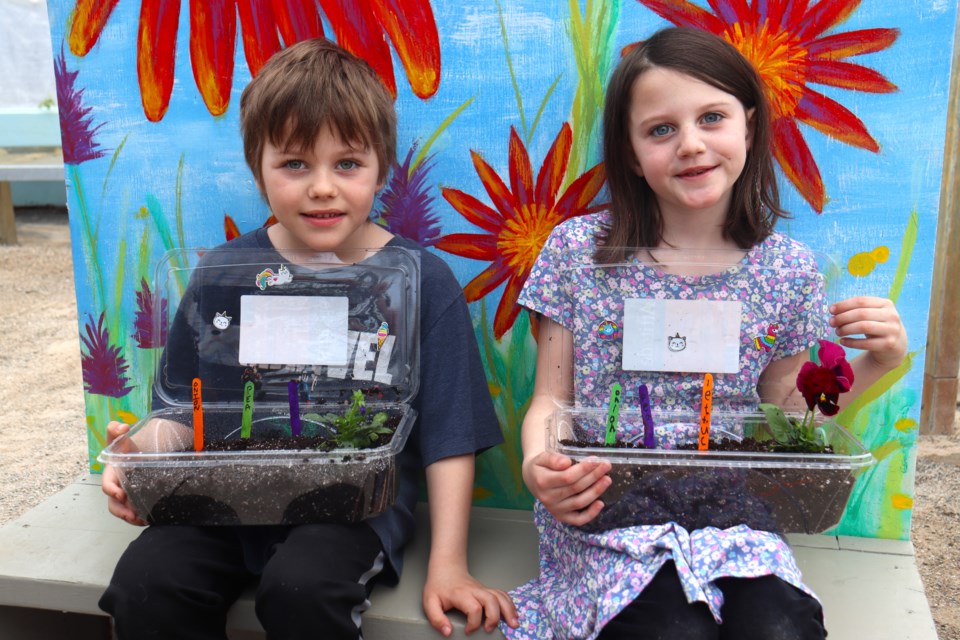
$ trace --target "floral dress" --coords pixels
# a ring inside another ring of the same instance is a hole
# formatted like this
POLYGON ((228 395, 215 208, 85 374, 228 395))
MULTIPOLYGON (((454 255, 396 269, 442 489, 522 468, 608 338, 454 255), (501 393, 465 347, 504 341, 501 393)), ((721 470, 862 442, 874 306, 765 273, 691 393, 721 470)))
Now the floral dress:
MULTIPOLYGON (((740 303, 739 372, 714 375, 714 411, 721 413, 745 407, 755 408, 759 401, 757 386, 761 372, 769 363, 807 350, 824 334, 827 316, 822 277, 809 249, 777 232, 747 252, 736 266, 707 275, 680 277, 633 259, 614 265, 592 265, 596 234, 610 218, 606 213, 577 217, 557 227, 547 240, 519 298, 520 304, 561 324, 574 334, 574 404, 578 407, 605 407, 613 382, 622 384, 624 406, 638 406, 637 391, 640 381, 647 385, 653 403, 664 409, 699 406, 703 375, 623 370, 622 349, 624 298, 726 300, 740 303)), ((595 638, 606 624, 638 596, 665 562, 673 560, 689 602, 704 601, 718 622, 724 597, 713 581, 722 577, 757 577, 773 574, 809 594, 787 543, 778 535, 740 525, 725 529, 709 527, 689 531, 675 522, 590 532, 560 523, 537 501, 533 515, 540 534, 540 576, 511 592, 521 618, 518 630, 500 625, 506 637, 536 640, 595 638)), ((619 430, 638 430, 641 426, 621 423, 619 430)))

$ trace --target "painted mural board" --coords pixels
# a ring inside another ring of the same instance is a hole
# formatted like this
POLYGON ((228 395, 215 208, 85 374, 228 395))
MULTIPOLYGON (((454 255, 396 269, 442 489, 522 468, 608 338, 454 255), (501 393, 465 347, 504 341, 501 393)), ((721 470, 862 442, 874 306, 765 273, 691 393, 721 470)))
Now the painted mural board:
POLYGON ((91 464, 95 472, 107 420, 134 421, 147 410, 154 358, 165 337, 151 322, 153 307, 166 303, 149 289, 155 263, 167 249, 208 247, 267 223, 269 214, 244 164, 238 130, 239 92, 272 52, 290 42, 322 33, 369 60, 396 96, 399 119, 399 162, 380 198, 376 215, 390 230, 418 241, 446 259, 465 288, 506 444, 481 455, 474 502, 483 506, 526 508, 532 503, 520 477, 520 422, 532 390, 536 351, 529 320, 516 306, 516 295, 548 231, 563 219, 601 209, 605 203, 598 131, 605 81, 624 48, 670 23, 707 29, 730 39, 760 68, 774 108, 775 139, 784 205, 795 215, 778 228, 831 257, 841 268, 828 276, 841 297, 864 293, 896 300, 910 337, 908 360, 839 416, 880 461, 860 478, 837 534, 908 538, 930 288, 935 240, 956 2, 845 0, 809 2, 644 0, 431 2, 427 0, 351 3, 347 12, 325 2, 48 0, 64 144, 91 464))

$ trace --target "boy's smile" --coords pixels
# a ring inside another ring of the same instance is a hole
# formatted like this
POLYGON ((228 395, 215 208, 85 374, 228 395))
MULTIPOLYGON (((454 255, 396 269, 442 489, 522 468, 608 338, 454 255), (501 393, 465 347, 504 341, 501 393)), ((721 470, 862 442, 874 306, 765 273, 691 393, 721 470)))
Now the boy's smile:
POLYGON ((268 141, 264 148, 262 160, 262 188, 271 210, 278 222, 267 233, 277 249, 329 252, 350 248, 370 248, 382 246, 390 237, 383 238, 385 231, 368 221, 376 194, 380 187, 378 158, 374 150, 358 148, 343 141, 328 126, 321 130, 312 148, 303 150, 277 147, 268 141))

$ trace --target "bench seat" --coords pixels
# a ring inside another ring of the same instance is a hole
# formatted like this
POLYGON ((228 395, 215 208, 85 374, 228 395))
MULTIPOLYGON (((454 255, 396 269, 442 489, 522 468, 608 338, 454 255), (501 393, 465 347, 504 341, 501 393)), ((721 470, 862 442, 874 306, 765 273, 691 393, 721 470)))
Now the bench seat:
MULTIPOLYGON (((121 552, 140 530, 108 515, 97 475, 84 475, 57 494, 0 529, 0 637, 10 640, 63 637, 78 640, 109 638, 109 624, 96 605, 121 552)), ((937 632, 924 594, 911 542, 847 537, 798 535, 789 537, 807 582, 822 597, 830 640, 937 640, 937 632)), ((472 573, 486 583, 507 590, 537 575, 537 535, 529 512, 475 507, 471 523, 469 561, 472 573)), ((403 579, 397 588, 375 588, 371 608, 364 616, 364 633, 366 640, 412 640, 418 638, 442 638, 428 626, 420 606, 421 589, 425 575, 428 540, 426 505, 418 511, 420 533, 407 552, 403 579)), ((264 634, 254 614, 252 598, 246 593, 231 610, 228 620, 231 640, 260 640, 264 634)), ((453 637, 464 638, 462 618, 458 617, 453 637)))

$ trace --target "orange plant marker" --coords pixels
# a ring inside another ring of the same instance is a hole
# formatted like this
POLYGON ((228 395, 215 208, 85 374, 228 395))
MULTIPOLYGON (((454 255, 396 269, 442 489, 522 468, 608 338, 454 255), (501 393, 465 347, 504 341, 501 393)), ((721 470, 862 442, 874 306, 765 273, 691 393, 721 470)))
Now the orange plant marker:
POLYGON ((701 408, 699 428, 698 450, 708 450, 711 418, 713 387, 713 377, 711 373, 706 373, 704 379, 701 403, 701 408))
POLYGON ((203 412, 202 401, 202 386, 200 378, 194 378, 192 382, 193 424, 194 422, 194 450, 198 452, 203 450, 204 442, 203 412))

